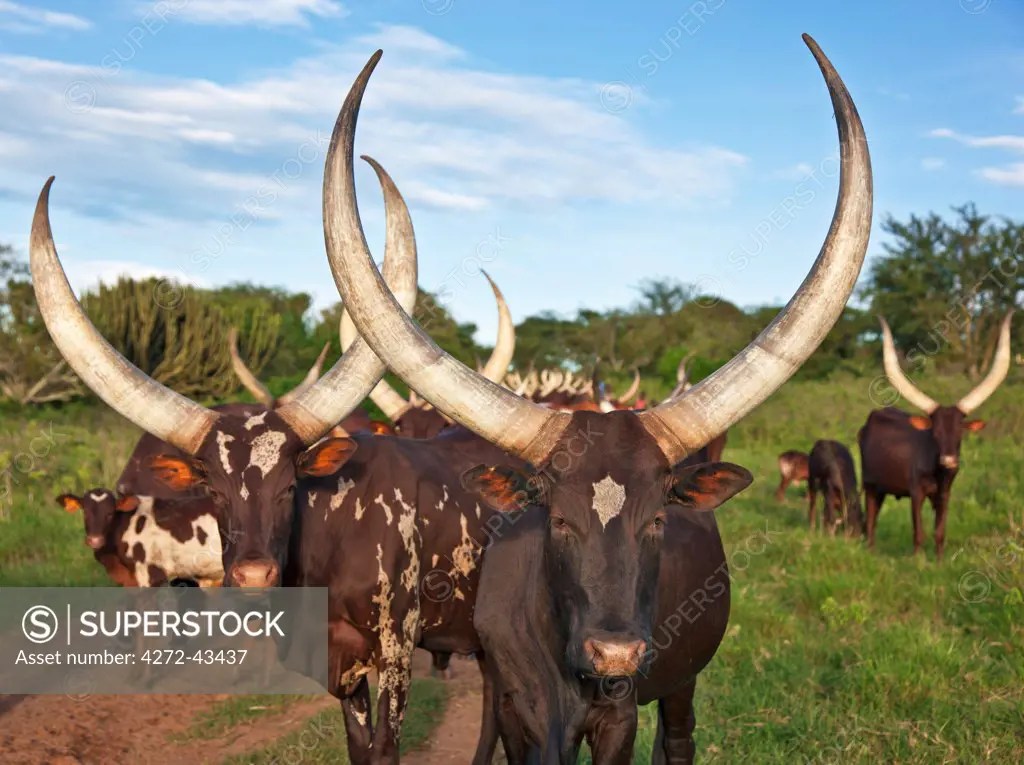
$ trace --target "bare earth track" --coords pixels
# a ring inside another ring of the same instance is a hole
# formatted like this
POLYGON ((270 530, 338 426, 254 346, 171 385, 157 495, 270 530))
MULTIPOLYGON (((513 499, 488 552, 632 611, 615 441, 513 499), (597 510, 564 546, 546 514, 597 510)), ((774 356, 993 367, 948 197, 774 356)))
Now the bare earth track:
MULTIPOLYGON (((226 697, 193 695, 94 695, 78 701, 63 695, 42 696, 0 696, 0 764, 7 765, 218 765, 226 758, 260 748, 301 727, 318 712, 337 707, 332 697, 313 697, 238 726, 220 739, 170 743, 168 737, 186 730, 199 711, 226 697)), ((470 762, 476 747, 481 713, 481 681, 475 661, 453 658, 451 663, 450 698, 445 716, 425 749, 403 756, 403 762, 415 765, 470 762)), ((417 650, 414 662, 414 675, 421 677, 429 676, 430 655, 417 650)), ((494 762, 504 762, 498 755, 494 762)))

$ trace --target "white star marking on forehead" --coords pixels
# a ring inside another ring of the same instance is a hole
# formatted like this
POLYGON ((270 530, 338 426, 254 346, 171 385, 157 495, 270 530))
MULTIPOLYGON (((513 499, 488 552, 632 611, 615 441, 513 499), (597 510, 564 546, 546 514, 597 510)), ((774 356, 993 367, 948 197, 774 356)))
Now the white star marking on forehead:
POLYGON ((254 466, 260 468, 263 478, 267 476, 280 460, 281 450, 287 439, 286 433, 278 431, 268 431, 253 439, 249 467, 254 466))
POLYGON ((609 474, 601 481, 593 484, 594 494, 592 507, 602 524, 602 530, 612 518, 617 517, 625 503, 626 495, 624 487, 612 479, 609 474))

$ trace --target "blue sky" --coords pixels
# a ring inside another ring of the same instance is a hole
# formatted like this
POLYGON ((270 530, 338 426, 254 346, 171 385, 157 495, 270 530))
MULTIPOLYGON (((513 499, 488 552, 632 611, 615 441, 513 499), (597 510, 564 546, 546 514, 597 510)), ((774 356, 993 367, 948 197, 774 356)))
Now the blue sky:
MULTIPOLYGON (((244 279, 312 292, 318 309, 338 300, 323 251, 320 199, 324 150, 341 102, 359 68, 378 47, 385 51, 364 100, 356 149, 383 162, 409 201, 419 240, 421 286, 444 293, 455 316, 479 325, 478 339, 489 343, 496 329, 495 308, 478 268, 485 267, 503 289, 517 321, 532 313, 629 305, 642 278, 671 275, 744 306, 787 300, 806 274, 829 225, 838 181, 837 137, 825 86, 799 34, 812 34, 842 74, 866 125, 875 173, 876 225, 868 257, 881 251, 883 214, 906 216, 974 200, 983 212, 1020 217, 1024 206, 1024 3, 1008 0, 920 0, 851 2, 722 0, 641 3, 432 0, 341 2, 330 0, 112 0, 103 3, 0 0, 0 239, 26 253, 32 206, 46 176, 57 175, 50 208, 59 251, 77 290, 124 273, 165 275, 204 286, 244 279)), ((363 224, 378 260, 383 237, 379 190, 368 167, 358 174, 363 224)))

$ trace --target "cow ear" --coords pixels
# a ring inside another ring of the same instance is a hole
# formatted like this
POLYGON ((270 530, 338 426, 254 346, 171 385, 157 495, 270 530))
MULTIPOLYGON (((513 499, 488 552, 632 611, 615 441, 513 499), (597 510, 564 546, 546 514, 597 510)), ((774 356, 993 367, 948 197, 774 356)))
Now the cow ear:
POLYGON ((357 449, 357 443, 349 438, 327 438, 299 455, 296 466, 298 476, 308 477, 322 477, 330 475, 338 471, 357 449))
POLYGON ((499 512, 510 512, 523 509, 539 501, 542 493, 538 477, 528 477, 517 470, 503 466, 486 466, 481 464, 464 472, 461 477, 461 483, 466 490, 479 496, 492 508, 499 512))
POLYGON ((986 422, 983 420, 973 420, 964 422, 964 428, 969 431, 973 432, 977 432, 981 430, 986 426, 986 422))
POLYGON ((56 498, 57 503, 62 506, 65 511, 69 513, 73 513, 82 509, 82 504, 79 498, 75 497, 74 495, 65 493, 56 498))
POLYGON ((741 466, 725 462, 716 462, 676 467, 673 473, 673 484, 667 496, 670 502, 700 511, 713 510, 744 489, 752 483, 753 477, 751 473, 741 466))
POLYGON ((135 495, 126 495, 119 498, 116 503, 116 510, 120 512, 124 512, 128 513, 133 512, 138 508, 139 502, 139 498, 135 495))
POLYGON ((169 487, 176 490, 185 490, 201 484, 205 481, 205 472, 197 461, 169 455, 160 454, 149 459, 149 466, 157 480, 169 487))
POLYGON ((371 426, 371 432, 376 435, 395 435, 395 430, 390 424, 379 421, 372 421, 371 426))
POLYGON ((929 417, 917 415, 913 415, 909 417, 909 422, 912 427, 918 430, 926 430, 930 429, 932 425, 929 417))

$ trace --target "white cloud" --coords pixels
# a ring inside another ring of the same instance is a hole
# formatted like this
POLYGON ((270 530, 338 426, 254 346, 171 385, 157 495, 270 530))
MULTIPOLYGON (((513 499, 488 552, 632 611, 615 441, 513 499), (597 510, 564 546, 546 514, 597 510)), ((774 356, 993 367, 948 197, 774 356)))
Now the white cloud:
MULTIPOLYGON (((111 260, 90 260, 76 262, 73 258, 64 263, 68 279, 76 293, 79 297, 86 292, 93 291, 101 284, 113 285, 122 277, 135 279, 162 278, 179 283, 187 282, 182 271, 138 264, 131 262, 111 260)), ((187 283, 195 287, 210 287, 203 279, 190 278, 187 283)), ((58 252, 68 251, 72 248, 58 244, 58 252)))
POLYGON ((776 174, 782 178, 789 180, 801 180, 806 178, 816 169, 810 164, 805 162, 801 162, 780 171, 776 174))
POLYGON ((227 84, 198 79, 169 78, 146 74, 142 54, 131 69, 96 83, 88 66, 16 56, 0 57, 0 85, 7 107, 0 112, 0 150, 6 158, 1 190, 32 198, 46 176, 57 171, 60 202, 88 215, 124 219, 150 214, 169 220, 218 226, 258 197, 260 220, 319 217, 323 158, 337 111, 355 75, 378 46, 388 49, 368 89, 361 114, 357 151, 379 158, 414 203, 460 212, 512 206, 550 209, 586 201, 677 206, 729 200, 748 158, 720 146, 667 147, 655 145, 628 120, 601 108, 599 82, 487 72, 466 66, 464 52, 416 29, 384 26, 376 33, 297 61, 284 69, 227 84))
POLYGON ((927 171, 933 171, 942 169, 946 163, 943 158, 927 157, 921 160, 921 169, 927 171))
POLYGON ((220 25, 292 26, 309 27, 309 17, 332 18, 343 18, 349 13, 340 3, 333 0, 188 0, 179 10, 175 9, 175 15, 184 20, 199 24, 220 25))
POLYGON ((941 128, 930 131, 929 136, 934 137, 951 139, 968 146, 978 148, 1000 148, 1018 152, 1024 152, 1024 136, 1010 135, 985 136, 981 137, 960 134, 947 128, 941 128))
POLYGON ((80 31, 88 29, 93 25, 86 19, 76 15, 28 6, 6 0, 0 0, 0 29, 20 33, 39 33, 52 28, 80 31))
POLYGON ((1024 163, 1014 163, 1000 168, 990 167, 984 168, 978 171, 979 175, 989 181, 999 185, 1024 187, 1024 163))

